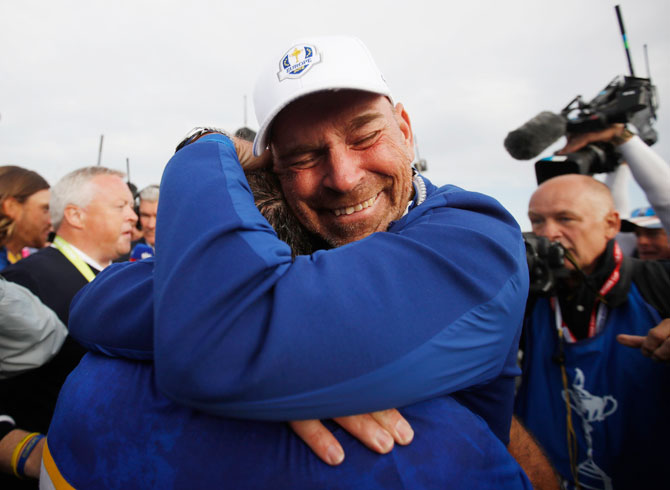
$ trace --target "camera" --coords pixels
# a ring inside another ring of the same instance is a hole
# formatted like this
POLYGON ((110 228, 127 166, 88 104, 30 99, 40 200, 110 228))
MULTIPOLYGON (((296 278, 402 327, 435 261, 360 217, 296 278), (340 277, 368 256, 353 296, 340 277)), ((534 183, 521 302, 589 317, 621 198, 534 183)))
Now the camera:
POLYGON ((529 295, 550 296, 553 292, 557 280, 568 276, 570 272, 564 265, 565 250, 559 242, 551 242, 548 238, 538 236, 530 232, 525 232, 522 234, 524 240, 530 280, 529 289, 529 295))
MULTIPOLYGON (((650 146, 656 142, 658 136, 653 127, 657 107, 655 86, 651 84, 650 79, 631 76, 618 76, 611 82, 594 98, 589 102, 585 102, 578 94, 560 113, 567 120, 566 131, 570 133, 582 133, 603 130, 615 123, 629 123, 636 128, 640 137, 650 146)), ((538 184, 555 176, 568 173, 575 173, 589 175, 614 171, 621 162, 621 157, 611 143, 592 143, 578 151, 564 155, 556 155, 545 158, 535 163, 535 171, 538 184)))

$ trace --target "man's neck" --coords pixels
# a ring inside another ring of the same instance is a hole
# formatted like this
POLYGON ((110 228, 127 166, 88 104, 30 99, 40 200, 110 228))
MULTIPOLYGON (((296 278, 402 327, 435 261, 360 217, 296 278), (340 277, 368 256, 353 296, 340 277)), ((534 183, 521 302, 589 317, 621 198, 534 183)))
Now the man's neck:
POLYGON ((20 254, 21 250, 25 247, 25 244, 15 239, 10 239, 7 243, 6 241, 5 247, 11 254, 16 255, 20 254))
POLYGON ((563 319, 575 337, 580 340, 588 337, 590 319, 603 285, 607 282, 616 266, 613 253, 615 243, 611 240, 604 251, 589 269, 590 273, 583 275, 573 270, 570 276, 559 281, 557 291, 563 319))
POLYGON ((103 268, 111 264, 111 260, 105 257, 101 257, 96 244, 91 242, 91 241, 77 233, 67 229, 59 229, 56 234, 82 252, 96 263, 90 265, 98 266, 103 268))

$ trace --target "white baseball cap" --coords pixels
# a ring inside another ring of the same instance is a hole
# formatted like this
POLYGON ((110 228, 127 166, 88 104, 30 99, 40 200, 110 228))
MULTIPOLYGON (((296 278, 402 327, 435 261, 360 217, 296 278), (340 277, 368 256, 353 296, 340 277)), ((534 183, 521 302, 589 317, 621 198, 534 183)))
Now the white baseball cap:
POLYGON ((642 207, 634 210, 633 211, 630 218, 621 220, 621 231, 626 232, 633 232, 638 227, 650 229, 659 229, 663 227, 653 208, 651 207, 642 207))
POLYGON ((267 62, 258 79, 254 91, 254 106, 260 128, 255 138, 253 147, 254 155, 258 156, 264 152, 268 145, 268 137, 274 118, 290 103, 306 95, 325 90, 352 89, 376 93, 387 96, 392 102, 392 96, 382 74, 375 63, 368 49, 359 38, 344 36, 324 36, 296 40, 284 49, 279 56, 267 62))

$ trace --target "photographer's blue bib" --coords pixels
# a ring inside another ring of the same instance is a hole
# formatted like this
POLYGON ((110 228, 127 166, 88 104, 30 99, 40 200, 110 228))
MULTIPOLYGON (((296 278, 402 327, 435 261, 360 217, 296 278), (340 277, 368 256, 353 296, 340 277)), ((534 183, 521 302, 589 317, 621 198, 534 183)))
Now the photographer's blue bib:
MULTIPOLYGON (((577 438, 576 469, 581 488, 645 489, 668 488, 667 468, 670 436, 670 366, 656 362, 642 355, 639 350, 623 346, 616 341, 616 335, 623 333, 643 336, 661 320, 657 312, 644 301, 635 285, 631 284, 628 299, 624 304, 609 311, 602 331, 591 338, 572 343, 564 342, 565 362, 573 428, 577 438)), ((527 324, 523 371, 524 379, 516 398, 516 413, 540 443, 563 478, 572 482, 567 436, 568 427, 566 402, 558 357, 559 343, 556 331, 555 314, 548 299, 539 299, 527 324)))

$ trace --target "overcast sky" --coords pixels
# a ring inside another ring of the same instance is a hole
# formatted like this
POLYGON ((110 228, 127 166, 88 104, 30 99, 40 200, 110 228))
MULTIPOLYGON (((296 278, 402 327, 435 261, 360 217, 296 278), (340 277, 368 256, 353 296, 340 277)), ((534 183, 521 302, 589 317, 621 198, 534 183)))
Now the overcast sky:
MULTIPOLYGON (((535 186, 534 161, 520 162, 509 157, 502 144, 506 134, 543 110, 558 112, 579 93, 589 100, 617 75, 629 74, 614 7, 618 3, 621 7, 637 76, 646 76, 643 47, 647 43, 652 75, 660 96, 657 153, 670 162, 670 114, 665 105, 670 94, 670 2, 666 0, 560 0, 522 0, 457 2, 340 0, 336 2, 247 0, 243 2, 213 1, 23 1, 0 0, 0 165, 13 164, 36 170, 51 183, 75 168, 97 164, 100 135, 104 135, 101 164, 124 171, 129 158, 131 180, 140 187, 160 181, 162 170, 182 136, 195 125, 214 125, 234 131, 245 123, 244 99, 248 96, 247 126, 258 128, 253 109, 252 88, 261 63, 272 53, 282 54, 294 38, 315 34, 349 34, 359 36, 370 48, 398 101, 402 101, 411 117, 421 156, 429 162, 427 176, 436 184, 450 183, 496 196, 527 230, 526 203, 535 186)), ((632 188, 632 205, 645 205, 644 194, 632 188)), ((562 146, 558 142, 543 155, 562 146)))

